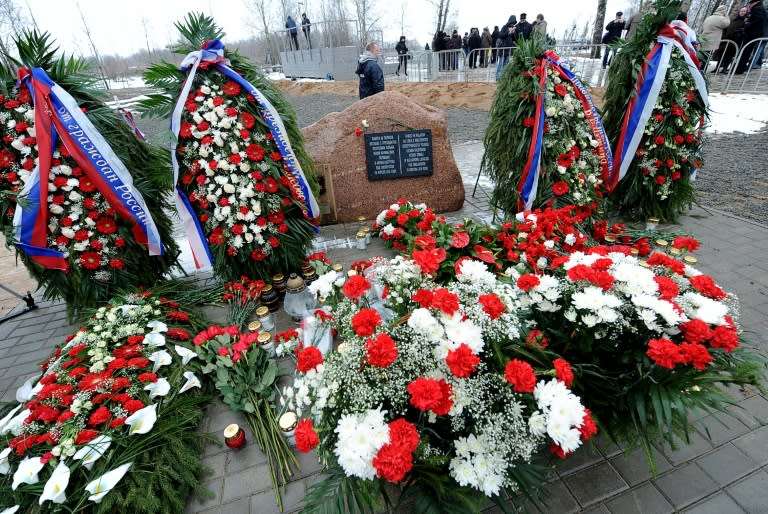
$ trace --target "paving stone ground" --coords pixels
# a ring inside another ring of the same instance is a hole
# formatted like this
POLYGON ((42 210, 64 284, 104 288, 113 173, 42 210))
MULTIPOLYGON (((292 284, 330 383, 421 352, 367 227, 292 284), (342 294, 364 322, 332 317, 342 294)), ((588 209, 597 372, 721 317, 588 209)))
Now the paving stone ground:
MULTIPOLYGON (((601 437, 596 444, 582 448, 560 467, 547 488, 551 493, 545 508, 527 507, 533 512, 564 514, 572 512, 642 514, 679 512, 724 514, 768 512, 768 398, 753 389, 729 391, 739 401, 733 418, 693 420, 697 426, 691 444, 672 449, 667 447, 654 449, 657 473, 652 477, 641 452, 627 454, 601 437)), ((768 340, 768 227, 720 212, 695 208, 679 225, 701 241, 698 268, 714 277, 722 287, 739 295, 742 325, 751 345, 765 354, 768 340)), ((234 513, 241 514, 268 514, 277 512, 264 458, 254 443, 238 451, 210 444, 204 452, 204 463, 212 470, 203 483, 216 496, 205 500, 189 499, 186 512, 192 514, 234 513)), ((17 388, 29 377, 39 372, 38 363, 49 356, 51 349, 76 327, 67 322, 64 304, 40 301, 39 308, 0 325, 0 401, 12 401, 17 388)), ((458 220, 468 216, 491 222, 494 214, 488 203, 490 185, 482 179, 473 198, 472 194, 482 153, 482 144, 472 142, 454 146, 454 153, 464 178, 467 197, 463 210, 448 217, 458 220)), ((346 263, 386 252, 377 240, 365 251, 341 246, 356 233, 356 225, 339 225, 322 228, 320 242, 334 261, 346 263)), ((320 466, 311 454, 298 456, 302 467, 282 493, 286 512, 298 512, 305 492, 320 478, 320 466)), ((227 424, 235 422, 247 427, 245 420, 230 412, 222 403, 213 403, 201 428, 219 435, 227 424)), ((279 318, 279 329, 288 327, 289 319, 279 318)), ((4 260, 0 265, 4 277, 10 270, 4 260)), ((18 304, 14 313, 24 308, 18 304)))

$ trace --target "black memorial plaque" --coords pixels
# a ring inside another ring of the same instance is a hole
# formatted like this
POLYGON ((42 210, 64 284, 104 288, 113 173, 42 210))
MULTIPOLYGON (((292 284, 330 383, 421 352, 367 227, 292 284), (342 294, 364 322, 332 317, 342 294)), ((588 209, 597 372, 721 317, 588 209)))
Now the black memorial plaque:
POLYGON ((430 129, 394 132, 382 132, 365 135, 365 145, 368 180, 379 180, 428 176, 433 175, 432 137, 430 129))

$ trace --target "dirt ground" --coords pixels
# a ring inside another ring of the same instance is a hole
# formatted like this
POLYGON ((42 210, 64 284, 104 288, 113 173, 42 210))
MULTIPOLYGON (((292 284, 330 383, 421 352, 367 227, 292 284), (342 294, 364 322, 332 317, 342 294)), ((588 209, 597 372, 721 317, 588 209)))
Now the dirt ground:
MULTIPOLYGON (((392 82, 385 85, 386 89, 400 92, 418 102, 446 109, 458 108, 483 110, 489 111, 496 89, 496 83, 479 83, 461 82, 457 83, 413 82, 392 82)), ((317 95, 335 95, 356 97, 358 93, 358 83, 354 81, 310 82, 298 82, 285 80, 275 82, 285 94, 298 96, 317 95)), ((602 106, 602 96, 604 92, 602 89, 595 89, 591 91, 595 102, 598 106, 602 106)))

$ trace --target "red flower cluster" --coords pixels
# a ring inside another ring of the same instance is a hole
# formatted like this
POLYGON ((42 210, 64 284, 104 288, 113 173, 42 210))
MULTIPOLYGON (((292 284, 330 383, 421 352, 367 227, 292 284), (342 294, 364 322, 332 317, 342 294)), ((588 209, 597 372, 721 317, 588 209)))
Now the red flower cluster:
POLYGON ((362 308, 351 319, 352 326, 355 334, 361 337, 367 337, 373 335, 377 327, 381 325, 381 317, 377 311, 371 308, 362 308))
POLYGON ((553 365, 555 369, 556 373, 556 377, 559 381, 563 382, 566 387, 570 387, 574 379, 574 374, 569 363, 562 358, 558 358, 553 361, 553 365))
POLYGON ((413 467, 413 454, 418 446, 420 438, 415 425, 411 424, 403 418, 399 418, 389 423, 389 442, 380 448, 372 462, 378 477, 394 483, 400 482, 413 467))
POLYGON ((441 263, 446 259, 446 250, 441 247, 430 250, 415 250, 412 254, 412 258, 421 269, 424 274, 431 275, 435 275, 437 272, 441 263))
POLYGON ((431 410, 435 414, 439 416, 447 415, 453 405, 452 392, 451 386, 444 380, 431 379, 419 377, 408 385, 407 390, 411 396, 410 401, 411 405, 423 411, 431 410))
POLYGON ((370 282, 362 275, 353 275, 347 279, 343 286, 343 292, 346 297, 354 300, 366 294, 368 290, 370 290, 371 286, 370 282))
POLYGON ((304 373, 314 369, 319 365, 323 363, 323 359, 322 354, 319 349, 313 346, 309 346, 296 349, 297 365, 297 370, 304 373))
POLYGON ((482 306, 483 311, 493 320, 497 319, 506 311, 506 307, 496 294, 490 293, 492 294, 484 294, 479 296, 478 300, 482 306))
POLYGON ((455 377, 462 378, 466 378, 476 371, 477 367, 480 362, 480 358, 472 352, 468 345, 461 343, 457 349, 449 351, 446 359, 446 363, 455 377))

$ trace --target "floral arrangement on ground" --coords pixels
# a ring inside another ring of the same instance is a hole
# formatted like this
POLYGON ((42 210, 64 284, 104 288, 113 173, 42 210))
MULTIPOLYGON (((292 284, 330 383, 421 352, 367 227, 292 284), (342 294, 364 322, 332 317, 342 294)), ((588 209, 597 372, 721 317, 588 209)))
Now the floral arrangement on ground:
POLYGON ((211 397, 198 377, 199 367, 191 336, 201 325, 175 302, 144 292, 114 298, 109 306, 99 308, 83 327, 66 339, 42 366, 43 374, 38 380, 30 380, 17 393, 19 404, 0 421, 0 439, 4 448, 0 453, 0 506, 5 512, 30 511, 112 512, 116 509, 133 512, 182 512, 188 495, 194 491, 204 496, 197 478, 205 471, 199 457, 206 437, 196 431, 211 397))
POLYGON ((679 235, 663 246, 656 246, 645 233, 634 236, 625 226, 587 218, 574 208, 535 211, 492 230, 470 221, 452 225, 430 214, 430 209, 401 200, 377 216, 375 232, 390 242, 396 233, 399 250, 442 285, 453 283, 463 262, 469 260, 480 261, 492 272, 504 274, 514 285, 524 309, 519 314, 527 331, 523 336, 536 354, 550 362, 559 357, 570 363, 577 379, 572 386, 608 433, 630 447, 641 442, 648 450, 651 443, 676 444, 676 434, 685 442, 689 431, 687 415, 693 409, 723 412, 731 400, 722 391, 721 384, 751 384, 762 388, 765 360, 743 347, 742 334, 738 324, 738 299, 688 263, 699 244, 695 238, 679 235), (585 232, 584 221, 591 222, 591 235, 585 232))
MULTIPOLYGON (((278 90, 251 64, 235 51, 225 51, 219 60, 201 63, 189 93, 183 100, 176 150, 179 168, 179 186, 190 203, 211 253, 215 273, 228 281, 244 275, 267 280, 273 273, 300 270, 300 260, 307 252, 313 232, 313 220, 307 218, 306 206, 309 201, 297 183, 266 119, 267 114, 260 102, 232 78, 215 69, 215 64, 226 62, 259 90, 274 106, 286 128, 286 133, 297 159, 305 169, 311 189, 318 190, 310 160, 303 149, 301 136, 293 112, 278 90)), ((141 103, 145 115, 167 116, 181 92, 186 76, 176 65, 165 62, 151 66, 145 76, 146 82, 162 91, 141 103)), ((203 42, 220 39, 224 34, 209 17, 191 14, 177 25, 183 41, 173 51, 183 55, 200 50, 203 42)))
MULTIPOLYGON (((46 299, 64 298, 71 314, 85 307, 97 306, 118 292, 141 284, 152 285, 174 265, 177 251, 172 235, 171 222, 166 212, 168 205, 160 192, 167 187, 167 156, 160 150, 151 147, 138 139, 118 116, 101 102, 95 78, 89 74, 85 61, 56 57, 49 36, 31 32, 16 40, 22 59, 18 64, 29 68, 38 67, 49 71, 52 79, 68 90, 100 132, 109 135, 111 145, 118 157, 133 174, 134 185, 143 198, 160 237, 165 255, 149 256, 147 246, 139 243, 134 235, 135 225, 107 200, 92 171, 81 167, 71 155, 71 149, 58 138, 51 155, 50 172, 47 176, 47 218, 40 221, 45 241, 44 256, 59 251, 63 257, 61 262, 52 266, 41 262, 25 251, 19 251, 21 259, 42 288, 46 299)), ((15 88, 16 74, 4 68, 0 70, 3 92, 0 97, 0 188, 5 194, 1 203, 0 224, 8 245, 20 242, 14 230, 13 219, 19 203, 33 205, 36 199, 18 196, 30 180, 40 161, 32 94, 25 83, 15 88)))
POLYGON ((295 430, 296 446, 302 452, 316 448, 323 463, 331 470, 329 479, 315 486, 306 499, 308 511, 342 510, 356 504, 361 511, 374 507, 386 483, 399 484, 405 490, 399 501, 416 500, 416 511, 453 504, 458 509, 475 511, 489 500, 504 504, 503 492, 533 495, 542 478, 535 458, 537 450, 548 444, 559 454, 569 454, 598 431, 588 410, 568 386, 574 379, 566 361, 533 360, 514 347, 522 346, 525 328, 517 313, 523 308, 513 284, 500 281, 479 260, 464 261, 454 281, 442 287, 415 261, 399 257, 391 260, 378 260, 362 274, 352 276, 338 289, 338 272, 330 271, 318 280, 337 292, 335 296, 319 286, 333 312, 332 326, 344 342, 324 358, 318 347, 301 343, 296 349, 297 375, 292 389, 286 390, 287 407, 302 417, 295 430))

